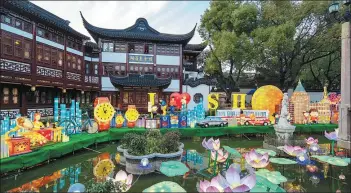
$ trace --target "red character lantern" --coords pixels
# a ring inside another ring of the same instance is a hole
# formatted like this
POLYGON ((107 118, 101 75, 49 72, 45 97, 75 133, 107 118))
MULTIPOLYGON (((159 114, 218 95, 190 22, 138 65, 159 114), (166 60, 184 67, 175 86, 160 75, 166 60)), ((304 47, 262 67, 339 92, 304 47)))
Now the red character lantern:
POLYGON ((191 96, 187 93, 183 93, 181 94, 181 98, 182 100, 185 96, 186 104, 188 104, 190 102, 191 98, 191 96))
POLYGON ((170 96, 170 106, 174 106, 179 109, 181 108, 181 95, 178 93, 172 93, 170 96))

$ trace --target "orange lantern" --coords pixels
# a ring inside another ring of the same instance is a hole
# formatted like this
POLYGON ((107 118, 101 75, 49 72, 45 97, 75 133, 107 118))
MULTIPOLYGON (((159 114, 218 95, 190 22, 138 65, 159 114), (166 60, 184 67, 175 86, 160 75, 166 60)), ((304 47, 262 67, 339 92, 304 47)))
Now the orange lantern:
POLYGON ((128 109, 125 114, 125 117, 128 122, 127 121, 127 125, 130 129, 131 128, 135 127, 136 121, 138 120, 139 116, 139 114, 137 110, 136 109, 135 105, 128 105, 128 109))
POLYGON ((21 137, 17 137, 15 138, 11 138, 7 140, 8 145, 9 149, 9 156, 17 155, 31 152, 32 151, 30 147, 30 140, 29 138, 21 137))
POLYGON ((94 118, 96 122, 97 122, 99 127, 99 131, 104 131, 109 129, 111 120, 113 118, 115 111, 113 107, 110 103, 109 99, 106 97, 99 97, 95 99, 94 104, 94 118))

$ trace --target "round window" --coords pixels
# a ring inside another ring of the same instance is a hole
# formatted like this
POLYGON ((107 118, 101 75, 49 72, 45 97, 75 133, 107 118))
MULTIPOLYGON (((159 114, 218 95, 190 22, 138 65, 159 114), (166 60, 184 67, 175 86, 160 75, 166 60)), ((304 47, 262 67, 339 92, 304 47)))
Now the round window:
POLYGON ((203 95, 201 93, 197 93, 193 96, 193 100, 196 104, 200 103, 201 99, 203 99, 203 95))

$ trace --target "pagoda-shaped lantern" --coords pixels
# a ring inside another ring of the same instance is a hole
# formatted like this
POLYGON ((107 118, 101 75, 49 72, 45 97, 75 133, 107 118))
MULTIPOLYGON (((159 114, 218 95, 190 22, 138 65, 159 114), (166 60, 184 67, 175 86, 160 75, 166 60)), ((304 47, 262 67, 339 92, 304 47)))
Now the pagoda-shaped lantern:
POLYGON ((331 111, 331 102, 328 97, 327 88, 328 87, 324 86, 324 94, 323 98, 319 103, 318 109, 319 117, 319 123, 330 123, 331 111))
POLYGON ((304 117, 303 112, 305 111, 309 111, 310 101, 310 97, 302 85, 301 81, 299 80, 297 87, 295 89, 291 98, 291 102, 293 103, 294 109, 294 123, 297 124, 303 124, 304 117))

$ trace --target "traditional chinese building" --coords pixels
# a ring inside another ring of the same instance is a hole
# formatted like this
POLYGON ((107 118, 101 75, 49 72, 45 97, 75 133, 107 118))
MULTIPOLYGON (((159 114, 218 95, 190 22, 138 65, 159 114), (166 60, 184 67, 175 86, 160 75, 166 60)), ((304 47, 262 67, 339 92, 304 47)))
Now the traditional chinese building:
POLYGON ((295 89, 291 98, 291 102, 293 103, 294 111, 294 123, 297 124, 302 124, 304 119, 303 113, 304 111, 308 111, 310 110, 309 105, 310 107, 310 97, 302 85, 301 81, 299 80, 297 87, 295 89))
MULTIPOLYGON (((59 98, 59 103, 65 103, 69 105, 72 99, 84 104, 90 104, 98 96, 108 96, 113 106, 125 108, 129 104, 135 104, 140 111, 146 111, 148 98, 147 92, 157 92, 156 101, 160 98, 168 99, 170 94, 174 92, 183 92, 183 84, 187 77, 182 76, 184 72, 197 70, 196 58, 206 46, 188 43, 194 35, 196 25, 188 34, 178 35, 161 33, 150 27, 145 18, 139 18, 134 25, 126 29, 112 30, 95 27, 89 23, 82 17, 84 25, 96 43, 90 42, 88 37, 68 26, 70 22, 55 15, 26 0, 17 1, 3 0, 0 8, 1 20, 0 32, 1 42, 0 79, 0 120, 5 116, 9 116, 12 120, 17 114, 28 115, 32 112, 40 112, 44 117, 53 113, 53 101, 55 97, 59 98)), ((204 81, 200 78, 200 86, 204 81)), ((196 95, 196 102, 200 96, 196 95)))
POLYGON ((136 20, 135 24, 125 29, 106 29, 95 26, 91 24, 81 15, 85 27, 97 43, 98 48, 102 48, 99 54, 99 62, 102 73, 101 82, 102 89, 101 94, 109 97, 113 105, 125 109, 131 104, 135 104, 139 111, 147 111, 148 93, 156 93, 155 102, 162 98, 168 101, 171 93, 176 92, 184 92, 182 87, 183 83, 183 71, 196 71, 196 56, 206 47, 202 45, 188 45, 195 32, 196 26, 186 34, 179 35, 162 33, 149 26, 148 22, 145 18, 140 18, 136 20))
POLYGON ((61 103, 70 103, 71 99, 85 103, 91 103, 93 99, 97 95, 101 88, 99 76, 100 71, 96 70, 95 66, 98 64, 98 55, 94 56, 85 57, 85 50, 91 49, 91 44, 84 44, 90 38, 72 29, 69 25, 69 21, 61 18, 49 12, 26 0, 20 1, 13 1, 5 0, 1 2, 0 12, 1 16, 1 50, 0 73, 0 103, 1 107, 0 118, 7 115, 13 118, 19 113, 26 115, 37 110, 45 116, 47 114, 52 115, 53 101, 53 97, 58 97, 61 103))

